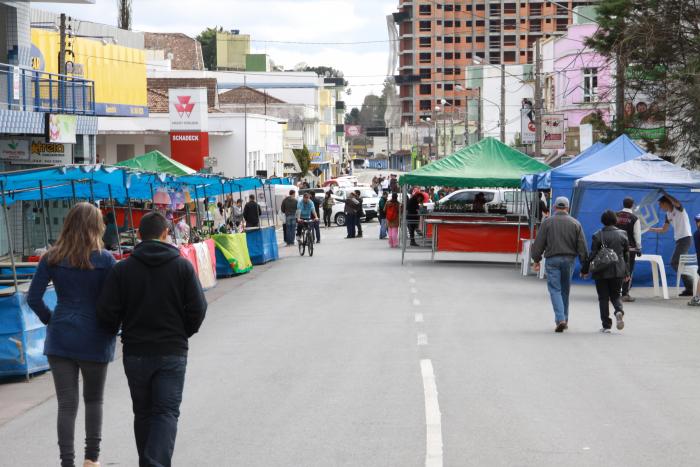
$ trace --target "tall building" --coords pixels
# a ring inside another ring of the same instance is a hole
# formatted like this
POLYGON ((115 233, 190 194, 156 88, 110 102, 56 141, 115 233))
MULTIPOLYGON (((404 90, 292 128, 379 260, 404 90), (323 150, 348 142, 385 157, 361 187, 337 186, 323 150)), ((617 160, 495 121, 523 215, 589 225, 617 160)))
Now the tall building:
MULTIPOLYGON (((525 64, 534 62, 534 44, 536 40, 564 34, 573 20, 573 7, 593 4, 596 0, 562 0, 555 3, 544 0, 400 0, 398 12, 393 15, 398 28, 399 46, 399 70, 396 82, 400 87, 401 123, 413 123, 434 115, 437 106, 444 113, 464 113, 468 98, 473 94, 465 84, 465 67, 474 63, 495 64, 525 64)), ((492 85, 499 86, 498 79, 492 85)))

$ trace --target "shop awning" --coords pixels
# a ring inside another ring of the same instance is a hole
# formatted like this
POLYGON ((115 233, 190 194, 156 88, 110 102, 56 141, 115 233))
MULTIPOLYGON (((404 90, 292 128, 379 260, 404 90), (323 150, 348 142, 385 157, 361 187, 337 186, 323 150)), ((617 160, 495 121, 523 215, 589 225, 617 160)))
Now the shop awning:
POLYGON ((536 173, 548 170, 549 166, 539 162, 527 155, 508 146, 493 138, 489 137, 475 144, 462 149, 453 154, 400 177, 400 184, 428 186, 475 187, 509 187, 516 188, 520 186, 522 176, 529 173, 536 173))
POLYGON ((144 171, 165 173, 178 176, 196 173, 197 171, 173 159, 166 156, 158 150, 154 150, 145 154, 117 163, 116 166, 124 167, 128 167, 144 171))

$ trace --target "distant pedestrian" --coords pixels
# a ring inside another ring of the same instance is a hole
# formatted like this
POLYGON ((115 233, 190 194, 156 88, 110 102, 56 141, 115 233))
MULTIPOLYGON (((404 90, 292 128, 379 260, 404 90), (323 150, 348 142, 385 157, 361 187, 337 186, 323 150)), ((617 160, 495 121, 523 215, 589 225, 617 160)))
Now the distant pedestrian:
POLYGON ((630 296, 630 291, 637 257, 642 255, 642 250, 641 223, 639 219, 633 212, 634 202, 634 198, 626 197, 623 201, 623 209, 616 214, 617 218, 617 227, 626 232, 629 245, 629 272, 630 280, 622 283, 622 295, 621 300, 624 302, 635 302, 634 298, 630 296))
POLYGON ((107 276, 115 263, 113 256, 102 248, 102 239, 105 229, 101 213, 96 207, 88 203, 78 203, 68 212, 56 244, 41 258, 29 289, 27 303, 42 322, 47 325, 43 353, 47 356, 56 392, 58 406, 57 427, 58 442, 62 467, 73 467, 75 463, 74 434, 79 402, 79 374, 82 375, 82 392, 85 409, 85 466, 98 466, 102 433, 103 396, 108 364, 115 356, 115 335, 99 327, 97 316, 97 300, 107 276), (49 281, 53 283, 57 297, 57 304, 52 311, 43 300, 49 281))
POLYGON ((320 208, 321 202, 316 196, 315 192, 312 191, 308 193, 310 201, 313 203, 316 215, 315 219, 318 220, 312 224, 315 232, 316 243, 320 243, 321 241, 320 222, 317 221, 321 218, 320 213, 320 208))
POLYGON ((382 192, 382 195, 379 200, 378 205, 378 214, 380 225, 380 229, 379 238, 384 240, 387 236, 387 224, 386 213, 385 209, 388 199, 388 192, 382 192))
POLYGON ((406 203, 406 220, 409 232, 411 246, 419 246, 415 239, 416 231, 418 230, 419 222, 419 212, 420 206, 423 202, 424 198, 422 192, 416 191, 406 203))
POLYGON ((390 201, 387 202, 385 207, 386 221, 388 228, 389 245, 391 248, 395 248, 399 246, 399 238, 398 234, 400 225, 400 221, 401 205, 398 201, 398 193, 393 193, 390 201))
POLYGON ((255 195, 249 195, 249 200, 246 204, 243 211, 243 215, 245 220, 246 228, 254 228, 260 226, 260 216, 262 211, 259 205, 256 201, 255 195))
POLYGON ((207 304, 196 273, 191 263, 181 255, 177 248, 165 242, 168 232, 168 223, 164 216, 156 211, 143 216, 139 226, 139 232, 142 242, 136 246, 131 256, 114 267, 106 281, 98 303, 98 317, 102 325, 115 335, 120 329, 123 348, 123 364, 131 395, 134 417, 134 431, 140 466, 170 466, 174 449, 187 365, 188 341, 199 329, 205 317, 207 304))
POLYGON ((288 196, 283 201, 281 205, 281 212, 285 215, 284 234, 285 242, 287 246, 293 246, 295 241, 295 234, 297 225, 297 210, 298 204, 295 190, 290 190, 288 196))
POLYGON ((243 215, 243 210, 242 199, 238 199, 233 206, 233 220, 236 230, 236 231, 240 231, 241 226, 244 220, 243 215))
POLYGON ((392 174, 390 180, 389 185, 389 189, 394 193, 398 193, 399 191, 399 186, 397 176, 394 174, 392 174))
POLYGON ((389 191, 390 180, 389 177, 384 177, 381 182, 381 188, 383 192, 389 191))
POLYGON ((629 265, 629 243, 626 231, 616 228, 618 220, 615 212, 608 210, 602 214, 601 221, 604 227, 593 235, 591 251, 587 262, 583 266, 581 272, 584 276, 588 274, 592 263, 595 264, 595 259, 602 249, 608 249, 614 251, 617 260, 600 270, 591 272, 595 281, 599 304, 600 317, 602 325, 601 332, 609 333, 612 326, 609 310, 610 302, 613 306, 617 330, 622 330, 624 326, 624 312, 621 297, 622 284, 630 280, 629 265))
MULTIPOLYGON (((680 201, 665 192, 658 201, 659 206, 662 211, 666 212, 666 217, 663 227, 654 227, 649 229, 650 232, 659 233, 665 233, 673 226, 675 246, 672 256, 671 265, 674 270, 678 271, 681 255, 687 254, 692 244, 692 234, 688 215, 680 201)), ((678 296, 685 297, 694 295, 692 288, 693 280, 691 276, 682 273, 681 277, 685 290, 678 296)))
POLYGON ((356 238, 356 229, 355 225, 357 217, 360 207, 359 201, 355 197, 354 193, 350 192, 344 202, 345 202, 344 212, 345 216, 345 221, 347 230, 347 234, 346 238, 356 238))
POLYGON ((355 190, 354 194, 359 203, 359 208, 356 217, 356 222, 357 238, 363 238, 362 221, 362 217, 365 217, 365 214, 363 204, 363 198, 360 190, 355 190))
POLYGON ((324 225, 327 229, 331 227, 333 207, 336 201, 333 198, 332 193, 330 190, 325 193, 325 196, 322 204, 324 225))
MULTIPOLYGON (((298 214, 296 235, 298 243, 302 243, 303 239, 301 236, 303 226, 301 221, 310 222, 317 226, 318 224, 318 218, 315 204, 312 201, 314 193, 312 192, 306 192, 298 202, 297 209, 298 214)), ((315 239, 316 243, 320 243, 320 235, 315 239)), ((309 226, 313 230, 313 226, 309 226)))
POLYGON ((555 201, 555 214, 542 222, 532 250, 532 256, 535 271, 539 271, 542 257, 546 258, 545 267, 547 275, 547 284, 555 316, 556 332, 562 332, 568 328, 569 312, 569 295, 575 260, 577 256, 582 265, 587 261, 588 251, 581 224, 568 213, 569 207, 569 200, 565 197, 558 197, 555 201))
MULTIPOLYGON (((696 230, 693 235, 694 242, 698 264, 698 273, 700 276, 700 214, 697 214, 695 217, 696 230)), ((698 288, 695 292, 695 294, 691 300, 688 303, 689 306, 700 306, 700 282, 698 282, 698 288)))

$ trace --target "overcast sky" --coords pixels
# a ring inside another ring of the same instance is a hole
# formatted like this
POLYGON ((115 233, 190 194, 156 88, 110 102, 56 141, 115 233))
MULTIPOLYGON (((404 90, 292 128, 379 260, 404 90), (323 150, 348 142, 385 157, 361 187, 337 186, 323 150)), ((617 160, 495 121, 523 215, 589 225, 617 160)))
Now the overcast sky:
MULTIPOLYGON (((144 0, 133 0, 133 30, 160 32, 182 32, 193 37, 207 27, 221 26, 225 29, 239 29, 242 34, 250 34, 254 41, 344 42, 383 41, 375 44, 331 45, 303 44, 288 44, 252 42, 253 52, 266 53, 278 64, 290 69, 300 62, 305 62, 312 66, 323 65, 332 66, 344 72, 352 90, 352 95, 347 99, 349 106, 360 106, 365 95, 371 92, 380 94, 382 81, 386 75, 389 51, 386 16, 397 9, 398 0, 144 0)), ((33 2, 33 7, 56 12, 63 12, 74 18, 116 25, 117 11, 117 0, 96 0, 95 5, 79 5, 33 2)))

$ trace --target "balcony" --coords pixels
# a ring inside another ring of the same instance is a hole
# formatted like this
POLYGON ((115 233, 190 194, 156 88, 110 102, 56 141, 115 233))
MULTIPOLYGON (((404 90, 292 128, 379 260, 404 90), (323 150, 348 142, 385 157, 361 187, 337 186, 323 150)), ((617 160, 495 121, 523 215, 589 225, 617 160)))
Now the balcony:
POLYGON ((94 82, 76 77, 43 72, 0 63, 0 109, 35 112, 74 114, 81 115, 95 115, 94 90, 94 82))

